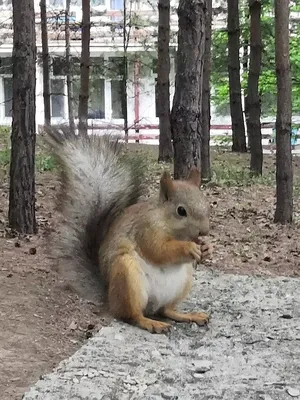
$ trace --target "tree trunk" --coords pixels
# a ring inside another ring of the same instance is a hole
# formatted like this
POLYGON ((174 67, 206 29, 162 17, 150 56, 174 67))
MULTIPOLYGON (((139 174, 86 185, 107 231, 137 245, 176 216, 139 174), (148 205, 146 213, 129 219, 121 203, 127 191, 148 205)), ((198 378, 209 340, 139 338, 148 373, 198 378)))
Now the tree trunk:
POLYGON ((129 132, 128 121, 128 117, 127 94, 127 90, 128 72, 127 51, 129 42, 130 30, 130 25, 128 32, 126 28, 127 22, 127 4, 126 0, 124 0, 123 5, 123 53, 122 76, 122 88, 123 90, 121 102, 122 108, 122 112, 124 120, 124 124, 125 142, 128 143, 128 136, 129 132))
POLYGON ((277 80, 277 104, 276 127, 276 196, 277 200, 274 221, 284 224, 292 222, 293 208, 293 175, 291 145, 291 117, 292 113, 291 90, 291 80, 289 50, 289 0, 277 0, 275 3, 275 56, 277 80))
POLYGON ((159 0, 158 3, 159 21, 158 32, 158 51, 157 74, 157 86, 159 125, 159 155, 158 162, 173 162, 173 150, 171 136, 170 111, 170 80, 169 82, 170 66, 169 44, 170 36, 170 0, 159 0))
POLYGON ((247 152, 246 143, 245 128, 244 123, 241 96, 240 67, 240 59, 239 55, 240 43, 240 30, 239 23, 238 0, 228 0, 228 60, 229 82, 230 104, 232 127, 232 151, 237 152, 247 152))
MULTIPOLYGON (((249 29, 245 30, 244 28, 243 33, 242 39, 243 45, 243 52, 242 73, 248 75, 249 71, 248 69, 249 67, 249 29)), ((243 25, 250 26, 249 11, 249 1, 247 0, 242 0, 243 9, 242 11, 243 25)), ((246 126, 248 136, 249 138, 249 133, 248 122, 249 116, 247 99, 248 91, 247 86, 244 90, 244 111, 246 126)))
POLYGON ((127 95, 127 88, 128 72, 127 55, 127 51, 124 52, 122 67, 123 71, 122 76, 122 98, 121 100, 122 112, 124 120, 124 124, 125 142, 128 143, 128 136, 129 132, 128 121, 128 116, 127 95))
POLYGON ((72 83, 71 64, 70 41, 70 28, 69 24, 70 4, 71 0, 66 0, 65 21, 65 35, 66 57, 66 71, 67 89, 68 107, 69 125, 72 135, 76 134, 75 133, 74 111, 73 104, 73 87, 72 83))
POLYGON ((194 165, 200 169, 201 163, 201 141, 199 136, 200 128, 199 129, 201 109, 198 107, 201 103, 202 90, 201 85, 203 69, 203 62, 205 42, 205 24, 206 2, 203 0, 180 0, 178 9, 179 25, 178 37, 177 66, 175 84, 175 91, 171 116, 171 125, 173 138, 174 154, 174 175, 176 179, 183 178, 187 176, 190 169, 194 165))
POLYGON ((44 123, 47 127, 51 125, 51 113, 50 92, 50 84, 49 63, 50 59, 49 56, 48 41, 47 18, 46 4, 46 0, 40 0, 41 26, 42 51, 43 69, 43 88, 44 110, 44 123))
POLYGON ((78 126, 80 135, 86 136, 88 132, 88 111, 89 89, 90 62, 90 0, 82 0, 82 36, 81 63, 80 68, 81 72, 80 83, 80 88, 79 101, 78 112, 79 124, 78 126))
POLYGON ((250 169, 251 174, 258 176, 262 174, 263 158, 262 139, 260 117, 261 113, 259 91, 258 87, 261 68, 262 51, 261 34, 261 0, 249 0, 250 22, 250 59, 247 90, 247 106, 248 120, 247 124, 248 130, 248 136, 251 156, 250 169))
POLYGON ((204 55, 203 76, 203 83, 202 106, 202 129, 201 152, 201 170, 202 180, 209 182, 211 179, 210 152, 210 121, 211 117, 210 108, 210 84, 211 62, 211 44, 212 22, 212 0, 207 0, 206 26, 205 29, 205 51, 204 55))
POLYGON ((12 228, 22 233, 31 234, 36 232, 35 201, 35 156, 36 128, 35 120, 36 100, 36 46, 35 23, 34 0, 13 0, 13 27, 14 31, 13 38, 13 89, 11 151, 10 176, 9 209, 9 223, 12 228))

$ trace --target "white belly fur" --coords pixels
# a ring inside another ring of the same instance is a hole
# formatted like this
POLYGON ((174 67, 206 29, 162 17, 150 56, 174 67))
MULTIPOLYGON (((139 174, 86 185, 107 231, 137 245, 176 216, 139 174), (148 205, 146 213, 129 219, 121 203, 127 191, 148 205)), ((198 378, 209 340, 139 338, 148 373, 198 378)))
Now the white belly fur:
POLYGON ((146 313, 154 313, 164 306, 171 303, 183 293, 186 284, 192 273, 193 269, 192 263, 177 265, 169 265, 162 268, 150 264, 140 257, 136 255, 139 264, 141 268, 141 280, 143 291, 143 302, 146 313))

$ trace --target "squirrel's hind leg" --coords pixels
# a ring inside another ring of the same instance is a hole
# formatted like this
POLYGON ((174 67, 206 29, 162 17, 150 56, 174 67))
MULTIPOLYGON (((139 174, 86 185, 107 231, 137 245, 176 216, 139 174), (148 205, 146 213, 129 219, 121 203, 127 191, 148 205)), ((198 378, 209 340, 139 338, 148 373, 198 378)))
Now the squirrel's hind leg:
POLYGON ((124 254, 117 257, 110 269, 109 278, 108 299, 111 312, 115 318, 129 322, 152 333, 162 333, 168 331, 171 325, 169 323, 153 320, 144 316, 144 311, 148 302, 148 296, 142 282, 141 274, 136 259, 131 254, 124 254))
POLYGON ((174 321, 180 322, 184 322, 188 323, 195 322, 197 325, 202 326, 207 324, 209 320, 209 316, 206 313, 198 312, 182 313, 177 311, 173 308, 171 308, 165 307, 165 308, 161 310, 161 315, 174 321))
POLYGON ((197 325, 202 326, 207 324, 209 320, 209 316, 205 313, 199 312, 193 312, 185 313, 176 311, 176 305, 180 302, 186 297, 189 292, 191 288, 192 277, 190 276, 187 281, 183 291, 174 302, 165 306, 158 311, 161 316, 177 322, 183 322, 188 323, 195 322, 197 325))

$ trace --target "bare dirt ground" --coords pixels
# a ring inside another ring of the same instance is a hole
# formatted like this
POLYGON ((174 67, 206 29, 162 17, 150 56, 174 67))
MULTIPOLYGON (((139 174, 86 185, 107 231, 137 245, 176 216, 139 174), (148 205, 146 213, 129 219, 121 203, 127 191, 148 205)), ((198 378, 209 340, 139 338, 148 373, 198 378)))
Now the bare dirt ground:
MULTIPOLYGON (((78 296, 69 287, 66 281, 55 267, 56 263, 48 254, 47 245, 51 237, 58 234, 58 218, 53 206, 57 187, 57 179, 54 172, 37 173, 37 213, 40 233, 34 237, 18 238, 7 227, 8 186, 6 178, 0 179, 0 310, 0 400, 20 399, 25 390, 44 373, 49 371, 63 359, 78 349, 83 341, 92 335, 95 330, 109 322, 109 318, 105 311, 96 304, 78 296)), ((289 227, 283 227, 273 224, 275 187, 272 183, 274 176, 274 160, 271 156, 266 158, 264 178, 259 181, 251 182, 244 171, 244 166, 248 165, 248 156, 231 155, 225 152, 218 152, 213 155, 215 173, 213 181, 204 189, 212 207, 212 226, 211 239, 215 244, 215 253, 213 259, 207 262, 207 267, 230 272, 245 274, 300 276, 300 228, 299 219, 300 213, 298 183, 300 161, 295 158, 295 223, 289 227)), ((164 167, 153 162, 156 156, 156 149, 147 146, 145 150, 149 159, 149 194, 157 188, 161 171, 164 167)))

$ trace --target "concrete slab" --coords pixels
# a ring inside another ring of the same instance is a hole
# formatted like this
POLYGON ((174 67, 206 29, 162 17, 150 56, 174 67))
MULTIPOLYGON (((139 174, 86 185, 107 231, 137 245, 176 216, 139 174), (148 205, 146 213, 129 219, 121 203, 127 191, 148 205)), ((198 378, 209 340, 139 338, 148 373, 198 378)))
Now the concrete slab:
POLYGON ((70 358, 62 362, 54 372, 41 378, 24 396, 23 400, 81 400, 178 399, 269 400, 300 399, 300 280, 283 278, 270 279, 219 274, 206 269, 196 272, 193 294, 182 307, 187 310, 211 310, 211 321, 207 329, 195 325, 175 324, 168 335, 154 335, 131 326, 117 322, 103 329, 70 358))

